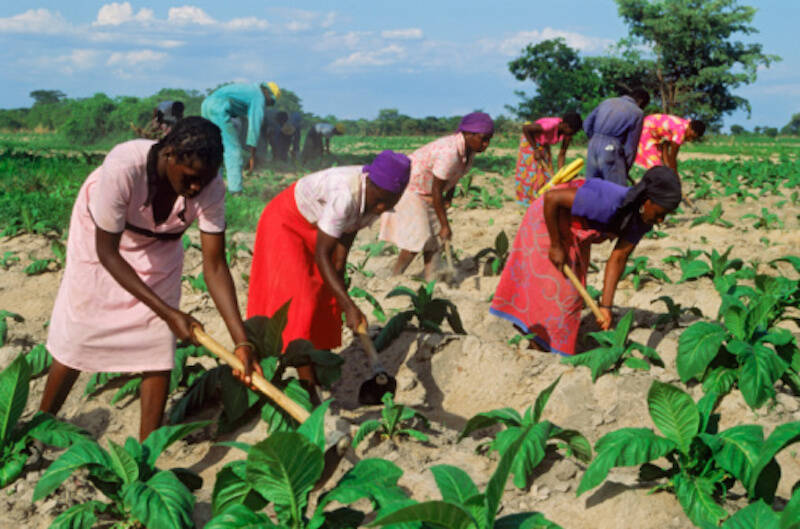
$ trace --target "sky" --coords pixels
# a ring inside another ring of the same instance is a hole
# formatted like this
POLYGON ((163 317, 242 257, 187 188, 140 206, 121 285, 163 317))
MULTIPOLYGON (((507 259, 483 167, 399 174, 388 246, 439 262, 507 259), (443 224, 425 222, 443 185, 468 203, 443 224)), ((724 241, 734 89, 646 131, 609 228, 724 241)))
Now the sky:
MULTIPOLYGON (((298 93, 306 111, 343 118, 374 118, 380 109, 393 108, 414 117, 457 115, 479 109, 497 115, 518 102, 515 90, 533 91, 532 83, 516 81, 506 66, 526 44, 560 36, 585 55, 599 55, 628 33, 612 0, 504 1, 441 0, 385 2, 359 0, 272 2, 253 0, 187 0, 106 2, 94 1, 33 0, 17 3, 5 0, 0 7, 0 109, 31 106, 30 92, 39 89, 60 89, 70 97, 86 97, 100 91, 112 96, 148 96, 165 87, 205 90, 230 81, 249 82, 271 80, 298 93)), ((796 37, 800 8, 799 0, 743 0, 758 9, 753 24, 760 33, 739 39, 763 43, 765 53, 780 55, 783 60, 759 72, 757 82, 734 91, 751 102, 752 116, 740 111, 725 118, 725 125, 783 127, 793 113, 800 112, 800 53, 796 37)))

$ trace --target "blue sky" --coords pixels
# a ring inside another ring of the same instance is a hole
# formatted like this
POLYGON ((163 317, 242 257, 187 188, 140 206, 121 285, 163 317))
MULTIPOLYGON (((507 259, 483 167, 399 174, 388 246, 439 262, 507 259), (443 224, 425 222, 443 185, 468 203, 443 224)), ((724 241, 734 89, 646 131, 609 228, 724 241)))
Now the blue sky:
MULTIPOLYGON (((394 108, 411 116, 456 115, 480 108, 495 115, 517 101, 514 90, 532 90, 530 83, 517 82, 506 67, 525 44, 559 36, 587 55, 598 54, 627 33, 613 0, 590 0, 473 2, 441 0, 385 2, 347 0, 283 3, 248 0, 215 1, 187 0, 110 2, 47 0, 21 3, 3 2, 0 14, 0 108, 30 106, 29 92, 36 89, 60 89, 73 98, 104 92, 110 95, 148 96, 163 87, 206 89, 227 81, 273 80, 300 94, 306 110, 348 118, 374 117, 380 108, 394 108)), ((767 53, 780 55, 784 60, 760 72, 757 82, 736 92, 751 101, 753 112, 749 121, 743 111, 725 119, 727 124, 783 126, 800 107, 800 65, 795 26, 800 17, 800 0, 750 0, 759 9, 753 24, 761 33, 746 38, 762 43, 767 53)))

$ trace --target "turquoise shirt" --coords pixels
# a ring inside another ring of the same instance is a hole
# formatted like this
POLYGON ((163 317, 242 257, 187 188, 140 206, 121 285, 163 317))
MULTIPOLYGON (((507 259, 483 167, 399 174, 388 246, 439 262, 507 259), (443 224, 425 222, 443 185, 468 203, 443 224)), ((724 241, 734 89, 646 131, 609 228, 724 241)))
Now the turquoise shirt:
POLYGON ((259 83, 235 83, 221 87, 212 93, 209 97, 225 104, 227 113, 232 117, 248 117, 248 127, 246 141, 247 145, 253 147, 257 146, 265 110, 266 101, 259 83))

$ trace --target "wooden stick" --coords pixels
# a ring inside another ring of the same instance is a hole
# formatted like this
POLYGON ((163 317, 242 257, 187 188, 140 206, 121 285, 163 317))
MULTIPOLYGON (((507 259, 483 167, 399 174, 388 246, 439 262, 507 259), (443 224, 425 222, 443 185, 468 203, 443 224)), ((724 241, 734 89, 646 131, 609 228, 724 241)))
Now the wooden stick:
MULTIPOLYGON (((256 372, 252 372, 251 375, 252 384, 277 404, 296 420, 301 423, 305 422, 310 415, 308 411, 303 408, 279 389, 268 381, 262 376, 256 372)), ((202 329, 198 327, 193 327, 193 332, 195 339, 232 368, 239 371, 244 372, 244 367, 239 358, 225 348, 202 329)))
POLYGON ((563 272, 576 288, 588 307, 589 307, 598 320, 605 321, 605 316, 600 310, 598 306, 578 279, 570 268, 565 264, 562 268, 563 272))
POLYGON ((376 365, 380 366, 379 357, 372 341, 367 333, 367 327, 366 323, 363 319, 356 332, 367 355, 372 368, 374 370, 376 365))
POLYGON ((452 273, 454 269, 452 262, 452 257, 451 252, 450 241, 445 239, 444 244, 444 249, 447 265, 449 270, 448 271, 452 273))

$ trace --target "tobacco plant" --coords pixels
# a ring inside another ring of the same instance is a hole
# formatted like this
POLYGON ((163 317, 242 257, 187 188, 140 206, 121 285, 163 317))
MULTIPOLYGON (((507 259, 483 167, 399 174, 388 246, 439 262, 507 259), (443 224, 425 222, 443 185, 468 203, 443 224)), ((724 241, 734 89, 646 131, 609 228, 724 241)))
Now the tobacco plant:
POLYGON ((496 469, 483 492, 478 491, 477 487, 467 473, 459 468, 448 465, 437 465, 430 468, 443 499, 416 503, 400 507, 388 514, 381 515, 368 526, 390 526, 394 524, 423 523, 424 527, 434 526, 452 529, 562 529, 539 512, 525 512, 506 515, 498 519, 497 516, 505 486, 515 458, 523 448, 524 442, 534 425, 528 425, 522 429, 517 440, 511 443, 501 458, 496 469))
POLYGON ((16 256, 17 251, 5 251, 0 259, 0 266, 2 266, 4 270, 8 270, 13 263, 20 261, 20 258, 16 256))
POLYGON ((783 277, 756 276, 756 288, 737 285, 734 280, 718 283, 717 287, 721 292, 722 301, 717 321, 695 323, 686 329, 679 338, 677 362, 678 374, 683 382, 695 379, 703 383, 704 391, 726 394, 734 385, 738 386, 746 403, 753 409, 759 408, 775 396, 774 384, 781 378, 796 394, 800 393, 800 353, 795 338, 789 330, 774 325, 784 317, 784 313, 797 293, 798 284, 783 277))
POLYGON ((659 268, 648 266, 649 257, 644 256, 634 257, 633 262, 626 265, 621 278, 622 279, 630 278, 633 284, 635 290, 639 290, 642 283, 650 278, 671 283, 667 275, 659 268))
POLYGON ((675 328, 680 327, 680 321, 683 316, 687 314, 691 314, 698 318, 703 316, 701 311, 696 307, 683 307, 681 303, 677 303, 669 296, 661 296, 651 301, 651 305, 660 301, 663 302, 668 312, 658 315, 653 325, 654 328, 668 325, 675 328))
POLYGON ((108 517, 128 527, 137 522, 150 529, 180 529, 193 527, 192 515, 195 501, 192 491, 202 487, 202 479, 194 472, 184 468, 161 470, 156 465, 157 459, 167 447, 194 431, 205 426, 209 422, 199 422, 182 425, 162 427, 154 431, 141 443, 129 436, 122 447, 109 439, 107 449, 102 448, 96 441, 87 439, 74 444, 51 465, 38 481, 33 494, 33 502, 39 501, 52 493, 77 470, 86 468, 90 482, 108 498, 109 502, 94 500, 76 505, 59 514, 52 523, 51 528, 92 529, 100 517, 108 517))
POLYGON ((461 321, 457 308, 454 303, 444 298, 434 298, 434 291, 435 281, 431 281, 420 286, 416 292, 405 286, 398 286, 388 293, 387 297, 405 295, 409 297, 412 305, 410 309, 398 313, 391 318, 383 328, 375 340, 375 345, 378 350, 384 349, 403 332, 407 325, 413 318, 417 319, 420 329, 442 333, 441 326, 445 318, 453 331, 459 334, 466 334, 461 321))
POLYGON ((752 226, 757 229, 763 228, 768 230, 778 228, 783 228, 784 224, 780 219, 777 214, 770 213, 768 209, 762 207, 761 211, 761 215, 753 214, 746 214, 741 217, 741 220, 751 219, 755 220, 752 226))
POLYGON ((633 321, 634 311, 628 311, 619 322, 617 329, 588 333, 601 346, 580 354, 563 358, 562 363, 575 366, 583 365, 590 368, 593 383, 601 375, 608 370, 615 372, 623 365, 635 369, 649 370, 651 363, 656 365, 663 366, 663 362, 657 352, 651 347, 627 339, 633 321), (644 358, 633 356, 634 351, 638 351, 644 358))
POLYGON ((509 256, 509 241, 507 236, 503 230, 495 237, 494 246, 485 248, 479 251, 475 257, 475 261, 479 263, 483 257, 490 256, 486 262, 487 267, 484 271, 484 275, 498 275, 503 269, 509 256))
POLYGON ((8 333, 8 324, 6 320, 9 319, 19 323, 24 322, 24 318, 19 314, 4 310, 0 310, 0 347, 4 346, 8 333))
POLYGON ((0 489, 10 485, 20 476, 29 457, 31 446, 35 439, 47 445, 65 448, 84 439, 85 432, 73 425, 59 421, 49 414, 38 412, 28 422, 19 421, 27 404, 31 374, 31 368, 24 355, 19 355, 0 374, 0 489))
POLYGON ((238 442, 234 445, 247 453, 246 460, 227 463, 217 477, 212 496, 212 508, 215 516, 205 525, 206 529, 227 529, 233 527, 273 528, 278 529, 329 529, 359 527, 365 518, 365 513, 348 506, 365 498, 380 515, 410 502, 397 483, 403 471, 392 463, 381 459, 365 459, 360 461, 342 477, 334 488, 320 496, 313 511, 309 512, 308 497, 321 476, 325 462, 325 448, 324 415, 329 405, 328 401, 316 409, 306 421, 294 432, 277 432, 252 447, 238 442), (273 502, 275 521, 262 510, 269 502, 273 502), (326 510, 333 501, 343 506, 333 510, 326 510))
POLYGON ((738 425, 723 431, 718 431, 719 415, 712 412, 720 395, 713 392, 707 394, 697 403, 681 389, 655 380, 649 391, 647 400, 651 418, 663 437, 658 435, 648 428, 623 428, 603 435, 595 445, 596 457, 588 467, 577 490, 578 496, 599 485, 613 467, 640 465, 639 476, 642 481, 666 480, 654 488, 673 492, 690 520, 701 527, 716 526, 729 515, 722 505, 735 480, 741 482, 751 500, 762 499, 772 504, 780 475, 780 468, 775 459, 776 454, 790 444, 800 441, 800 421, 780 425, 765 439, 761 425, 738 425), (664 468, 651 463, 663 457, 668 460, 670 467, 664 468))
POLYGON ((733 227, 733 223, 726 220, 722 219, 723 212, 721 203, 718 203, 708 214, 700 216, 694 219, 690 226, 693 227, 705 223, 712 225, 717 224, 723 227, 728 228, 733 227))
POLYGON ((591 446, 584 436, 575 430, 564 429, 546 420, 540 422, 541 415, 554 389, 560 380, 560 376, 538 395, 533 405, 527 408, 523 415, 508 407, 477 414, 469 420, 459 435, 458 441, 475 431, 500 424, 505 426, 488 445, 489 451, 497 451, 502 457, 517 440, 522 438, 522 444, 511 465, 511 471, 514 475, 513 484, 523 490, 528 484, 532 473, 545 457, 548 450, 557 447, 548 443, 549 440, 558 440, 557 446, 565 448, 568 454, 573 455, 580 461, 587 463, 591 460, 591 446))
POLYGON ((31 377, 34 378, 44 373, 52 364, 52 357, 49 352, 43 344, 37 344, 27 353, 24 356, 31 370, 31 377))
POLYGON ((400 436, 410 437, 424 443, 428 440, 428 436, 412 427, 411 423, 416 419, 424 426, 428 426, 429 421, 423 414, 409 407, 394 403, 391 393, 386 392, 382 397, 383 407, 380 420, 367 420, 362 423, 353 438, 352 447, 356 448, 370 433, 377 433, 382 438, 393 440, 400 436))

